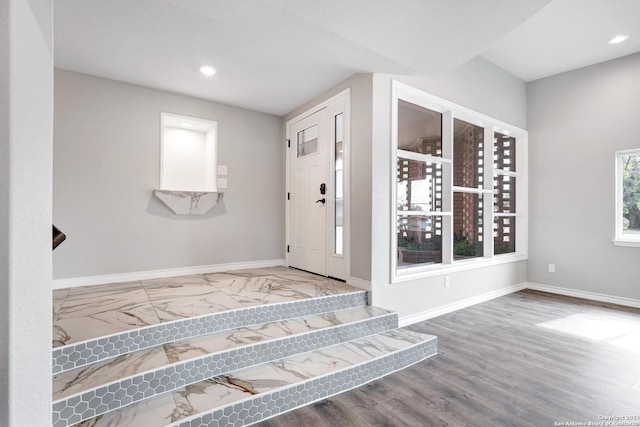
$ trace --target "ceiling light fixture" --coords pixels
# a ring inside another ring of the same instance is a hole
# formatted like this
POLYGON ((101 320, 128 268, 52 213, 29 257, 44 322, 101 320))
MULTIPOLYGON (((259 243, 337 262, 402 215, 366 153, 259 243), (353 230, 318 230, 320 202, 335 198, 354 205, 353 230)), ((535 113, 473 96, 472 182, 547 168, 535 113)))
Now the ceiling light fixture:
POLYGON ((199 67, 200 72, 205 75, 208 76, 213 76, 216 72, 216 71, 212 66, 208 65, 203 65, 199 67))
POLYGON ((608 43, 611 44, 616 44, 621 43, 627 40, 630 37, 627 35, 617 35, 609 40, 608 43))

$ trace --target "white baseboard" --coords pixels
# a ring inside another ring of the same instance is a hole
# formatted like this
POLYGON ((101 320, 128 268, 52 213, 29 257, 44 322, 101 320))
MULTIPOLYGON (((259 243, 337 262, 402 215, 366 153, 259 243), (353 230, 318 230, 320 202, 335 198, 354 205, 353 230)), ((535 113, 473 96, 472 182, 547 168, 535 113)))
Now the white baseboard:
POLYGON ((53 280, 53 289, 57 289, 84 286, 126 282, 141 280, 145 280, 186 275, 211 273, 244 269, 273 267, 285 265, 285 260, 281 259, 268 260, 243 262, 198 266, 136 272, 122 273, 107 275, 80 277, 53 280))
POLYGON ((429 310, 407 316, 401 317, 399 320, 399 326, 402 327, 446 314, 484 302, 525 289, 529 283, 524 282, 519 284, 514 285, 485 293, 472 297, 458 301, 429 310))
POLYGON ((351 276, 347 279, 346 283, 353 286, 367 291, 371 289, 371 282, 366 280, 351 276))
POLYGON ((528 289, 551 293, 567 296, 591 300, 609 303, 636 308, 640 308, 640 300, 590 292, 559 287, 540 284, 531 282, 526 282, 526 288, 528 289))

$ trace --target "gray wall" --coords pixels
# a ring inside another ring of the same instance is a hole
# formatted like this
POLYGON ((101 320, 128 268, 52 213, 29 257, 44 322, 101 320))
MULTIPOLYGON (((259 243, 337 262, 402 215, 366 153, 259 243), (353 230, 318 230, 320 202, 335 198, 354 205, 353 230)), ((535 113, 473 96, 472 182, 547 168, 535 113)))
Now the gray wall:
POLYGON ((52 2, 48 0, 9 0, 0 2, 0 349, 0 426, 46 426, 51 424, 51 203, 53 92, 53 77, 52 2))
POLYGON ((640 116, 640 53, 634 55, 536 81, 528 85, 528 98, 530 185, 530 241, 529 280, 536 283, 629 298, 640 299, 640 289, 638 285, 640 248, 614 247, 611 241, 614 236, 614 177, 614 151, 640 147, 638 120, 640 116), (548 273, 548 263, 556 264, 556 273, 548 273))
POLYGON ((527 130, 527 112, 526 108, 527 96, 526 86, 523 81, 501 69, 483 58, 478 57, 461 66, 446 73, 431 78, 404 76, 393 76, 394 79, 434 95, 521 128, 527 130))
POLYGON ((356 74, 327 91, 285 116, 284 123, 350 87, 351 93, 351 159, 350 163, 351 173, 350 177, 351 211, 351 276, 364 280, 370 280, 371 267, 371 146, 372 118, 371 114, 372 96, 372 74, 356 74))
POLYGON ((390 124, 391 82, 394 79, 479 112, 519 127, 526 128, 526 87, 525 83, 483 59, 477 58, 448 73, 432 78, 380 75, 374 75, 373 95, 372 192, 372 285, 373 304, 397 311, 401 318, 415 316, 432 309, 490 292, 498 292, 507 287, 527 281, 527 262, 523 261, 446 274, 450 277, 450 287, 444 288, 442 275, 390 284, 390 249, 391 245, 390 226, 392 222, 390 205, 392 180, 390 140, 391 130, 390 124))
POLYGON ((54 278, 68 278, 237 262, 280 259, 284 256, 284 177, 284 146, 280 117, 269 115, 157 90, 57 69, 55 73, 54 158, 53 216, 56 224, 69 238, 54 252, 54 278), (224 200, 204 216, 177 216, 151 194, 159 185, 160 112, 167 112, 218 121, 218 163, 228 166, 229 188, 225 190, 224 200))

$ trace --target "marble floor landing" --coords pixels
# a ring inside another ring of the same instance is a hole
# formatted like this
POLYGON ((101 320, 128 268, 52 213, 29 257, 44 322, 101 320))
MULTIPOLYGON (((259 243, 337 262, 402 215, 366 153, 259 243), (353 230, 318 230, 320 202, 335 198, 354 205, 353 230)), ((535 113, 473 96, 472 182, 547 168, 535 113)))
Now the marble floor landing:
POLYGON ((99 337, 171 321, 236 309, 267 304, 285 302, 362 291, 342 282, 286 267, 274 267, 195 275, 102 285, 68 288, 53 291, 53 347, 59 347, 99 337))

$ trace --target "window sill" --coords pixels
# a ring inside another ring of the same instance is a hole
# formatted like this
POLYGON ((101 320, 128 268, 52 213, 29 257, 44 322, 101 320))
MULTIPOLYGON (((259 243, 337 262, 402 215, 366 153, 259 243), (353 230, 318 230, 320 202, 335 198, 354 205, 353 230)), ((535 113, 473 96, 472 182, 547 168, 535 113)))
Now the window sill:
POLYGON ((392 284, 400 283, 418 279, 437 276, 492 266, 509 263, 524 261, 528 260, 527 254, 512 254, 510 255, 499 255, 489 259, 482 259, 458 261, 450 265, 435 265, 422 267, 408 268, 402 273, 392 278, 392 284))
POLYGON ((615 246, 628 247, 640 247, 640 240, 625 240, 616 239, 612 240, 612 242, 615 246))

